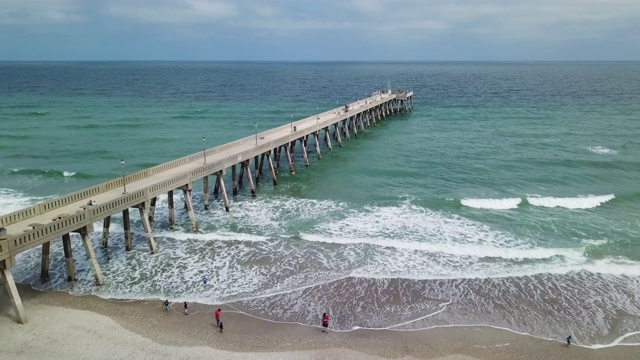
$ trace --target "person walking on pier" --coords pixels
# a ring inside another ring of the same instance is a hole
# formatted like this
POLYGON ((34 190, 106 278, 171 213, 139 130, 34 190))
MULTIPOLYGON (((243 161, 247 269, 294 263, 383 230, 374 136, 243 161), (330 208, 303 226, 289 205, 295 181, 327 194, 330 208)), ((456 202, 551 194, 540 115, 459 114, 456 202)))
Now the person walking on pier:
POLYGON ((189 315, 188 309, 188 305, 187 302, 184 302, 184 315, 189 315))
POLYGON ((216 327, 220 328, 221 324, 220 315, 221 309, 219 308, 214 312, 216 321, 216 327))

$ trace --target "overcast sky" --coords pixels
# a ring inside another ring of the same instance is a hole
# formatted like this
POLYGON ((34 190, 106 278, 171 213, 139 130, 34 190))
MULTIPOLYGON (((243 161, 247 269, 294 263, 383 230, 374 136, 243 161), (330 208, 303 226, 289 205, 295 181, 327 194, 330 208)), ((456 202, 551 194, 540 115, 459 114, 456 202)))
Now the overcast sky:
POLYGON ((0 60, 356 60, 462 60, 640 60, 640 0, 313 0, 0 0, 0 60))

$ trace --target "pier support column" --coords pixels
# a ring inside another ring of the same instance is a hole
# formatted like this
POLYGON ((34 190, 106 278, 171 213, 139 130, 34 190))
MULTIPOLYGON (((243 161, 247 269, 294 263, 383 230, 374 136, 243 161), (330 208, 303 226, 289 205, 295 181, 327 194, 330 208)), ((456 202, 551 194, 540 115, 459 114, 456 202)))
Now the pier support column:
POLYGON ((314 132, 314 139, 315 147, 318 158, 319 159, 321 159, 322 158, 320 148, 320 144, 319 140, 318 131, 314 132))
POLYGON ((217 200, 219 195, 219 186, 217 182, 217 180, 214 184, 214 190, 213 194, 215 199, 217 200))
POLYGON ((63 249, 65 258, 67 278, 67 281, 76 281, 76 275, 74 262, 72 252, 70 233, 62 235, 63 245, 63 249))
POLYGON ((236 169, 236 164, 234 164, 231 166, 232 174, 232 194, 233 196, 237 196, 238 194, 238 187, 236 169))
POLYGON ((148 220, 151 225, 154 221, 155 211, 156 207, 157 197, 153 197, 150 202, 148 220))
POLYGON ((187 206, 188 213, 192 223, 192 228, 194 232, 197 232, 198 230, 197 222, 193 208, 192 203, 191 195, 191 191, 186 188, 183 188, 183 195, 185 199, 185 202, 187 206))
POLYGON ((130 218, 129 209, 125 209, 122 211, 123 223, 124 234, 125 246, 125 250, 127 251, 131 251, 132 249, 132 237, 130 227, 130 218))
MULTIPOLYGON (((80 229, 80 233, 85 250, 88 260, 93 270, 95 280, 97 285, 104 285, 104 280, 92 246, 91 240, 89 234, 88 228, 85 226, 80 229)), ((145 215, 143 211, 141 211, 141 217, 148 225, 148 219, 143 215, 145 215)))
POLYGON ((243 162, 243 168, 244 168, 246 172, 247 178, 251 193, 253 197, 256 197, 256 193, 252 177, 250 169, 250 163, 248 159, 247 161, 243 162))
POLYGON ((279 146, 276 148, 275 155, 275 161, 276 173, 277 173, 280 166, 280 155, 281 149, 279 146))
POLYGON ((152 233, 151 226, 151 225, 147 218, 144 217, 145 210, 146 206, 146 203, 141 203, 138 208, 140 213, 140 216, 143 223, 144 230, 146 235, 148 244, 151 254, 156 254, 157 252, 157 247, 152 233))
POLYGON ((108 245, 109 235, 110 228, 111 216, 108 216, 104 218, 103 222, 102 243, 102 247, 107 249, 108 245))
MULTIPOLYGON (((264 160, 267 154, 263 153, 261 155, 259 164, 257 174, 261 176, 263 176, 263 170, 264 160)), ((256 179, 256 184, 258 184, 258 179, 256 179)))
POLYGON ((276 173, 271 157, 273 150, 271 153, 267 153, 267 158, 268 164, 272 178, 274 188, 275 187, 277 186, 277 180, 276 173))
POLYGON ((15 258, 10 258, 0 262, 0 276, 3 280, 13 308, 17 318, 18 323, 22 324, 26 324, 28 321, 25 310, 18 292, 14 279, 10 270, 12 264, 10 263, 15 262, 15 258))
POLYGON ((230 212, 230 205, 229 201, 224 182, 223 173, 224 172, 220 171, 216 174, 216 177, 217 183, 221 192, 226 212, 230 212))
POLYGON ((174 229, 175 227, 175 218, 174 203, 173 190, 172 190, 168 192, 168 201, 169 221, 169 229, 174 229))
POLYGON ((364 112, 364 114, 368 129, 369 128, 371 128, 371 123, 370 118, 368 112, 364 112))
POLYGON ((241 163, 239 174, 239 179, 238 183, 240 188, 244 187, 243 186, 243 181, 245 169, 244 163, 245 162, 241 163))
POLYGON ((359 122, 361 131, 364 131, 365 130, 364 121, 364 114, 362 113, 360 113, 359 118, 359 122))
POLYGON ((42 244, 41 272, 40 276, 41 280, 43 283, 48 281, 49 279, 50 257, 50 242, 46 242, 42 244))
POLYGON ((288 147, 290 155, 291 161, 291 163, 295 165, 295 145, 296 141, 295 139, 289 143, 289 147, 288 147))
POLYGON ((328 127, 324 129, 325 131, 325 141, 327 146, 330 151, 332 151, 332 146, 330 137, 329 133, 330 131, 328 127))
POLYGON ((256 179, 256 186, 258 182, 259 160, 259 155, 256 155, 254 158, 254 172, 256 179))
POLYGON ((348 141, 350 141, 350 135, 348 123, 346 119, 343 122, 343 129, 345 133, 345 135, 348 141))
POLYGON ((209 210, 209 176, 207 175, 202 179, 203 181, 203 185, 204 203, 204 210, 209 210))
POLYGON ((356 116, 354 116, 350 118, 350 121, 353 132, 357 139, 358 135, 356 122, 355 117, 356 116))
POLYGON ((308 136, 306 136, 299 142, 301 142, 301 146, 303 155, 303 159, 305 164, 305 166, 309 167, 309 162, 307 152, 307 140, 308 136))
POLYGON ((285 152, 287 159, 291 175, 295 175, 294 165, 292 159, 292 155, 290 151, 290 147, 285 146, 285 152))
POLYGON ((343 146, 338 123, 337 123, 333 126, 335 126, 335 130, 334 133, 338 142, 339 146, 341 147, 343 146))

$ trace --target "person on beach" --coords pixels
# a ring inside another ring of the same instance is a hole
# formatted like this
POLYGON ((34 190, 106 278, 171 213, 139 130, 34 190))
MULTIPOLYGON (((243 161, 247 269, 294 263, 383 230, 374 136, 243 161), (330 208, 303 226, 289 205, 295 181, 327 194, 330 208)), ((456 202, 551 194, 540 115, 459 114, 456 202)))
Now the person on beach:
POLYGON ((566 339, 567 345, 565 346, 569 347, 571 344, 572 340, 572 336, 570 334, 566 339))
POLYGON ((329 320, 329 316, 327 313, 323 313, 322 320, 323 333, 324 332, 328 332, 329 320))
POLYGON ((218 327, 220 328, 222 323, 221 323, 220 319, 220 315, 221 309, 217 309, 214 313, 215 315, 216 323, 216 327, 218 327))
POLYGON ((187 302, 184 302, 184 315, 189 315, 188 309, 188 305, 187 302))
POLYGON ((223 324, 221 321, 219 324, 219 329, 220 333, 223 333, 223 324))
POLYGON ((207 276, 204 276, 202 279, 204 287, 205 286, 208 284, 209 278, 208 280, 207 276))
POLYGON ((169 306, 170 304, 168 300, 165 300, 164 305, 164 311, 167 312, 169 311, 169 306))

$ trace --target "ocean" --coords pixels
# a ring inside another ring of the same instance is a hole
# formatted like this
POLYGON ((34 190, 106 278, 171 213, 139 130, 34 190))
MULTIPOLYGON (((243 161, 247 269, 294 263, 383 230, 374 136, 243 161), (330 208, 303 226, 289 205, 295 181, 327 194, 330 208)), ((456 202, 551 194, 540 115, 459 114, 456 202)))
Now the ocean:
POLYGON ((61 62, 17 63, 5 62, 0 64, 0 213, 7 213, 54 196, 65 194, 120 176, 120 158, 126 159, 125 172, 132 172, 202 150, 203 135, 208 148, 253 134, 256 122, 259 130, 274 127, 363 98, 383 88, 414 90, 414 111, 396 115, 332 151, 324 148, 321 161, 312 156, 306 169, 298 152, 294 177, 282 165, 276 189, 265 175, 253 199, 245 185, 226 214, 219 198, 205 212, 201 184, 194 184, 194 200, 200 231, 195 234, 177 198, 177 229, 168 230, 167 197, 160 197, 153 228, 160 253, 150 256, 138 214, 133 213, 134 251, 125 252, 120 217, 113 218, 109 249, 100 248, 101 223, 92 236, 106 284, 97 288, 77 235, 72 236, 79 281, 66 283, 61 240, 52 243, 50 282, 40 284, 40 248, 21 254, 13 271, 16 280, 42 290, 59 290, 116 299, 160 299, 230 305, 240 311, 269 320, 318 326, 323 311, 332 314, 332 326, 339 331, 367 328, 406 331, 442 326, 487 325, 545 338, 562 340, 571 333, 578 344, 597 347, 640 342, 640 62, 391 63, 165 62, 61 62), (203 275, 212 279, 209 286, 202 286, 203 275))

